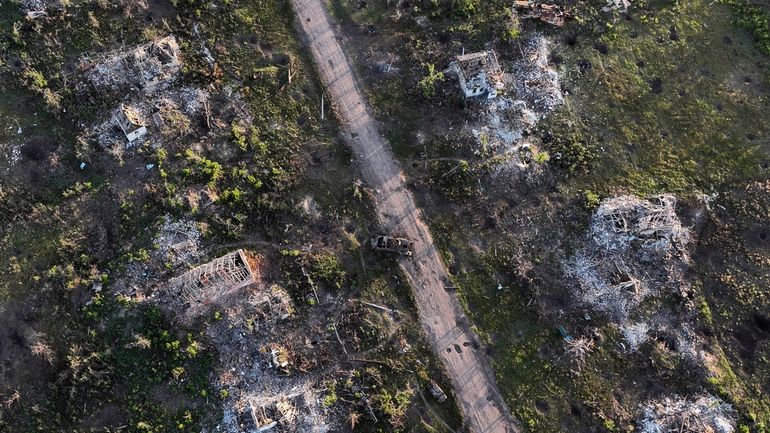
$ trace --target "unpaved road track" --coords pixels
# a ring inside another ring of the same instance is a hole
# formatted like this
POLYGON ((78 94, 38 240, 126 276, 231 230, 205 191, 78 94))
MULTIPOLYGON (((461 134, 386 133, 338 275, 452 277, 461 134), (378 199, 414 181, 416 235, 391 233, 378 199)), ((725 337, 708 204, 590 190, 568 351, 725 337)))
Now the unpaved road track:
POLYGON ((506 433, 518 431, 497 388, 494 375, 476 335, 470 331, 467 319, 455 296, 444 288, 449 284, 448 272, 433 242, 429 229, 422 220, 421 213, 406 185, 403 173, 393 157, 388 143, 380 133, 358 86, 350 63, 344 53, 323 0, 291 0, 305 34, 319 73, 341 119, 346 141, 354 152, 357 165, 365 182, 376 191, 375 199, 379 221, 385 232, 406 236, 416 241, 413 260, 402 259, 400 264, 414 290, 420 320, 429 342, 443 362, 468 425, 473 433, 506 433))

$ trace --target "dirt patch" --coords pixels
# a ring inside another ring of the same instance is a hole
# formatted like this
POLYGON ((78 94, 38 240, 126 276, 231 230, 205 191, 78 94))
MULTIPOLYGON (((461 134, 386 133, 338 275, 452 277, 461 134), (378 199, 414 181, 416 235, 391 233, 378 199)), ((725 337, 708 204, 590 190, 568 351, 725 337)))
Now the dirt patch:
POLYGON ((752 320, 754 325, 762 334, 766 336, 770 335, 770 317, 757 313, 752 316, 752 320))
MULTIPOLYGON (((95 412, 90 417, 83 421, 82 426, 92 431, 109 430, 125 425, 127 421, 127 415, 124 409, 116 405, 110 404, 99 409, 95 412)), ((163 400, 164 404, 167 400, 163 400)))
POLYGON ((58 145, 52 138, 43 136, 39 136, 29 139, 21 148, 21 155, 26 161, 41 162, 47 159, 58 147, 58 145))
POLYGON ((51 367, 41 358, 33 356, 31 348, 33 344, 32 338, 35 334, 30 316, 26 316, 21 310, 21 304, 9 304, 0 311, 0 399, 4 400, 17 390, 24 394, 28 390, 38 387, 44 387, 51 367))
POLYGON ((757 248, 761 248, 765 249, 770 248, 770 226, 756 225, 746 232, 744 236, 746 243, 750 246, 757 248))
POLYGON ((167 0, 149 0, 147 13, 149 18, 153 20, 159 20, 163 19, 172 18, 176 16, 177 12, 171 2, 167 0))

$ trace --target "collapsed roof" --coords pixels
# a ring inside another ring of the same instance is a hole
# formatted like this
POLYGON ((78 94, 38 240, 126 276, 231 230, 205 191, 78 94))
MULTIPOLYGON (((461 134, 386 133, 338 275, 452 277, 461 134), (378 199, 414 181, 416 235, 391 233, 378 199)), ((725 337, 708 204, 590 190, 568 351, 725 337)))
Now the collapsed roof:
POLYGON ((620 196, 604 200, 592 218, 587 240, 584 246, 575 253, 565 266, 566 275, 576 281, 572 291, 579 304, 590 309, 607 314, 611 320, 619 324, 633 350, 644 342, 651 327, 633 316, 640 314, 639 308, 644 301, 657 295, 665 288, 674 293, 682 293, 688 290, 682 274, 689 260, 686 247, 690 240, 690 231, 682 225, 675 212, 676 198, 671 195, 662 195, 646 200, 631 196, 620 196))
POLYGON ((731 433, 735 432, 736 413, 731 405, 712 395, 705 394, 689 399, 679 396, 666 397, 660 400, 648 402, 643 409, 643 419, 639 422, 640 432, 645 433, 666 433, 670 432, 687 433, 731 433))
POLYGON ((97 59, 81 58, 80 68, 84 76, 84 81, 79 84, 79 90, 84 90, 89 86, 98 92, 116 92, 140 89, 150 93, 164 86, 175 78, 181 69, 181 50, 174 36, 170 35, 161 39, 126 50, 120 50, 103 56, 97 59))
POLYGON ((189 303, 206 304, 218 297, 256 283, 258 276, 258 270, 252 267, 249 259, 243 250, 239 249, 190 270, 182 275, 171 280, 169 284, 171 292, 180 296, 189 303))
POLYGON ((504 75, 493 50, 465 54, 457 56, 451 64, 449 70, 456 74, 466 97, 473 97, 486 94, 489 99, 496 98, 498 91, 503 89, 504 85, 503 81, 504 75))

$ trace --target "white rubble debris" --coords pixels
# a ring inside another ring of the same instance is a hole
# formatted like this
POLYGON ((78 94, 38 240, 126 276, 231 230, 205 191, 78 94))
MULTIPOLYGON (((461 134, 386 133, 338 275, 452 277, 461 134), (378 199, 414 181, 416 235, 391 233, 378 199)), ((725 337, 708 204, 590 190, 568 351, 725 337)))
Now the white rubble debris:
POLYGON ((535 144, 524 139, 525 131, 532 128, 548 114, 564 102, 557 72, 549 64, 549 42, 546 37, 536 34, 523 43, 522 50, 523 57, 513 65, 511 73, 503 73, 503 90, 497 93, 497 97, 484 104, 478 120, 469 126, 470 132, 476 140, 477 146, 475 153, 480 156, 495 156, 499 173, 519 172, 532 167, 532 158, 540 152, 535 144))
POLYGON ((647 341, 650 328, 648 324, 644 322, 636 322, 638 323, 625 324, 621 325, 620 328, 625 340, 629 345, 632 352, 637 350, 643 343, 647 341))
POLYGON ((156 255, 163 261, 169 261, 175 267, 183 265, 190 266, 198 262, 203 254, 201 247, 201 234, 196 222, 185 220, 174 220, 167 214, 154 240, 154 244, 157 245, 156 255))
POLYGON ((734 433, 736 424, 736 412, 731 405, 714 396, 707 394, 703 394, 692 398, 685 398, 681 396, 673 396, 648 402, 643 408, 642 417, 639 423, 640 433, 666 433, 670 432, 687 433, 734 433))
POLYGON ((690 242, 690 231, 682 225, 675 212, 676 200, 673 195, 661 195, 647 200, 625 195, 604 200, 592 218, 586 244, 565 263, 565 274, 575 282, 572 292, 580 305, 607 314, 610 320, 618 324, 631 350, 635 350, 646 341, 651 330, 659 330, 667 322, 660 319, 661 325, 656 325, 640 311, 640 306, 648 299, 657 297, 665 290, 671 293, 685 294, 689 288, 684 281, 684 271, 689 261, 687 246, 690 242))
POLYGON ((672 195, 662 195, 649 200, 641 200, 632 196, 619 196, 604 201, 596 212, 591 225, 591 236, 598 246, 607 251, 620 252, 626 251, 630 247, 632 242, 640 243, 640 248, 645 252, 645 256, 661 254, 666 255, 680 253, 686 254, 686 247, 690 240, 690 231, 682 225, 675 212, 676 198, 672 195))
POLYGON ((102 56, 95 60, 84 57, 80 61, 85 81, 80 85, 80 89, 84 89, 83 85, 90 85, 96 92, 115 91, 134 91, 141 88, 147 94, 166 87, 179 75, 182 67, 181 50, 174 36, 170 35, 152 42, 134 47, 128 50, 121 50, 102 56))
POLYGON ((90 132, 96 142, 103 148, 108 148, 118 145, 128 148, 142 144, 146 141, 157 142, 159 133, 170 127, 175 128, 175 136, 184 135, 189 131, 190 125, 194 119, 205 115, 204 106, 209 103, 210 95, 207 91, 192 87, 183 87, 179 89, 166 91, 157 97, 144 98, 130 103, 121 104, 112 111, 107 119, 91 128, 90 132))
POLYGON ((607 5, 602 9, 606 12, 613 10, 616 10, 622 12, 626 12, 631 5, 630 0, 607 0, 607 5))

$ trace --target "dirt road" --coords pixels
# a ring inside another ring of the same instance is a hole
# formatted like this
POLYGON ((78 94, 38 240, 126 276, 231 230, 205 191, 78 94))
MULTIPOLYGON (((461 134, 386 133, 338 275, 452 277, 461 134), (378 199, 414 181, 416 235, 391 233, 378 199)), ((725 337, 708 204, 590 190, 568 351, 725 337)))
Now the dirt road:
POLYGON ((376 191, 375 198, 379 220, 385 232, 404 235, 416 241, 413 260, 403 259, 400 264, 414 290, 418 313, 428 340, 444 364, 467 423, 473 433, 505 433, 517 431, 496 385, 493 372, 477 336, 470 331, 468 321, 455 296, 444 287, 449 284, 448 272, 433 242, 429 229, 422 220, 421 212, 407 188, 403 173, 392 154, 388 143, 380 133, 358 86, 350 63, 343 50, 323 0, 291 0, 303 29, 320 75, 343 123, 344 137, 355 154, 356 162, 364 181, 376 191))

